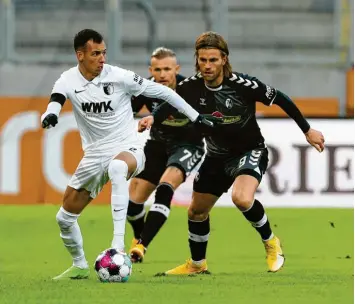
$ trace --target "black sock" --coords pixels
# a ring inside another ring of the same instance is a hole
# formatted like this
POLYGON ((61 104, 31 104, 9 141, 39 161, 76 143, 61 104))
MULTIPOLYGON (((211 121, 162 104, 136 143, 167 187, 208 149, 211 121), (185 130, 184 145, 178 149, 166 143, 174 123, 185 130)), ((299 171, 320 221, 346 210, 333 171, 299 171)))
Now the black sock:
POLYGON ((134 202, 130 200, 129 203, 127 213, 127 219, 128 221, 131 225, 133 229, 134 234, 134 238, 139 239, 144 227, 144 219, 145 213, 144 204, 139 204, 134 202))
POLYGON ((194 221, 188 220, 189 236, 189 243, 192 261, 198 261, 202 260, 206 258, 206 253, 208 240, 210 232, 210 223, 209 218, 201 222, 194 221))
POLYGON ((269 239, 271 237, 272 233, 270 225, 264 209, 262 205, 259 201, 255 199, 253 204, 251 208, 249 210, 242 212, 245 217, 259 233, 262 239, 265 240, 269 239))
POLYGON ((143 230, 141 234, 141 239, 140 243, 145 247, 147 247, 156 235, 167 219, 169 215, 171 202, 174 192, 174 190, 170 184, 166 183, 161 183, 157 187, 155 195, 155 200, 150 209, 147 215, 145 225, 143 230))

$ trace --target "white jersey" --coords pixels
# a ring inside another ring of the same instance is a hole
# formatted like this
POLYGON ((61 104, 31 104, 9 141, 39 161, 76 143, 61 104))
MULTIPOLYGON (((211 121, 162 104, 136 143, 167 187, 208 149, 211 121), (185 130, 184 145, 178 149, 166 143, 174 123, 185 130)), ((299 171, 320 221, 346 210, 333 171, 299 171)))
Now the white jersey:
MULTIPOLYGON (((143 78, 131 71, 105 64, 103 69, 99 76, 90 81, 86 80, 80 72, 78 66, 72 68, 64 72, 54 85, 52 93, 62 94, 66 99, 70 99, 73 106, 73 110, 81 137, 83 150, 110 147, 115 146, 124 141, 137 141, 137 128, 134 122, 133 113, 131 105, 131 97, 140 95, 142 92, 145 96, 164 100, 168 102, 193 121, 200 115, 175 92, 167 87, 143 78)), ((46 112, 42 116, 42 120, 50 112, 50 103, 46 112)), ((55 115, 59 115, 59 111, 55 115)))
POLYGON ((131 103, 131 95, 138 96, 144 91, 147 85, 147 80, 145 80, 131 71, 105 64, 102 73, 91 81, 86 80, 79 71, 78 67, 74 67, 64 72, 54 85, 52 92, 61 94, 71 101, 73 110, 81 137, 83 150, 97 147, 103 144, 107 145, 128 140, 134 142, 137 138, 137 127, 134 121, 131 103))

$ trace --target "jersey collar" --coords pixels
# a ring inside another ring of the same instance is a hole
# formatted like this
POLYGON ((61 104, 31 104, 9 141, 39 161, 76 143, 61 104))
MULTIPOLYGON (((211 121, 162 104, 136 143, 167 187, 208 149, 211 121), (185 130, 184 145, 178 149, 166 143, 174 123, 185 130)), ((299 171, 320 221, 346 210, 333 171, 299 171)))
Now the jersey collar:
POLYGON ((220 91, 222 89, 223 85, 222 83, 220 86, 216 87, 211 87, 207 86, 204 82, 206 88, 211 91, 220 91))
POLYGON ((79 69, 79 67, 77 64, 77 72, 79 76, 80 81, 83 87, 90 83, 92 83, 96 85, 98 85, 106 75, 107 74, 105 69, 105 65, 101 73, 91 81, 89 81, 86 79, 84 77, 81 73, 79 69))

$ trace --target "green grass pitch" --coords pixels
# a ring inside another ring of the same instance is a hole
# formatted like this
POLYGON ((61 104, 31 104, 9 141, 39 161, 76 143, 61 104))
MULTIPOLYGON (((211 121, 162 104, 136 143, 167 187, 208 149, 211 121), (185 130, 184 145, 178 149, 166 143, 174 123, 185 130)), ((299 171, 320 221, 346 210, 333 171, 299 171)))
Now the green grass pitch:
MULTIPOLYGON (((214 208, 211 215, 211 234, 208 249, 208 264, 212 275, 189 277, 154 277, 155 273, 164 271, 184 262, 189 256, 187 233, 186 209, 177 207, 173 208, 167 224, 150 246, 143 264, 134 265, 132 276, 128 283, 104 284, 99 282, 92 269, 90 280, 58 282, 53 282, 50 278, 65 270, 71 263, 69 256, 62 244, 55 218, 59 206, 0 206, 0 303, 58 303, 62 304, 81 303, 127 303, 131 304, 158 303, 256 303, 260 304, 297 303, 353 303, 353 252, 354 244, 353 209, 267 209, 274 232, 282 240, 286 261, 285 267, 279 273, 267 273, 266 268, 264 249, 258 235, 237 210, 232 208, 214 208)), ((79 221, 82 229, 86 254, 91 266, 99 252, 108 247, 111 240, 112 226, 109 206, 98 206, 92 205, 85 210, 79 221)), ((126 244, 128 248, 132 235, 131 228, 127 226, 126 244)))

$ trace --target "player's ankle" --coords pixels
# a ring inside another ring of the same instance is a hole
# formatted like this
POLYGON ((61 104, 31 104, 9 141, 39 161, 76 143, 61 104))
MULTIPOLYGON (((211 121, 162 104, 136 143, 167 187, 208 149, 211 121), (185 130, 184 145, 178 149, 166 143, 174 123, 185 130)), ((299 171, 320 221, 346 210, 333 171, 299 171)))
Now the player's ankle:
POLYGON ((73 266, 83 269, 85 269, 89 268, 88 262, 87 261, 85 257, 86 256, 83 256, 73 259, 73 266))
POLYGON ((206 259, 201 259, 203 260, 194 261, 196 260, 191 260, 192 262, 195 266, 199 266, 203 265, 206 261, 206 259))

